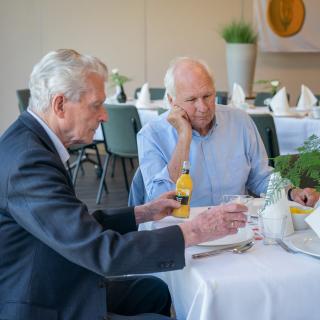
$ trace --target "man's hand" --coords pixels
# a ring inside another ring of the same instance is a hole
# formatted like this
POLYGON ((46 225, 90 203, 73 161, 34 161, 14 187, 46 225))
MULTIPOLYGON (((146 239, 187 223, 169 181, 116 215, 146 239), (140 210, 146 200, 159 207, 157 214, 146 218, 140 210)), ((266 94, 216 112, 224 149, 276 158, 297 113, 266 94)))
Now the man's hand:
POLYGON ((184 109, 176 105, 174 105, 171 110, 167 118, 168 122, 176 129, 179 136, 182 135, 187 139, 191 140, 192 132, 192 128, 188 115, 184 109))
POLYGON ((159 220, 167 216, 172 214, 173 209, 180 207, 180 203, 174 199, 176 193, 174 190, 169 192, 165 193, 158 198, 152 201, 140 206, 135 207, 135 215, 137 224, 149 221, 159 220))
POLYGON ((247 218, 245 214, 247 207, 241 204, 230 203, 225 205, 216 206, 201 213, 192 220, 179 225, 183 233, 185 241, 185 246, 188 247, 199 243, 217 239, 228 235, 237 233, 238 228, 241 228, 245 226, 247 218))
POLYGON ((308 188, 302 189, 296 188, 291 190, 291 197, 293 200, 294 201, 306 206, 314 207, 314 206, 319 199, 320 194, 314 189, 312 188, 308 188))

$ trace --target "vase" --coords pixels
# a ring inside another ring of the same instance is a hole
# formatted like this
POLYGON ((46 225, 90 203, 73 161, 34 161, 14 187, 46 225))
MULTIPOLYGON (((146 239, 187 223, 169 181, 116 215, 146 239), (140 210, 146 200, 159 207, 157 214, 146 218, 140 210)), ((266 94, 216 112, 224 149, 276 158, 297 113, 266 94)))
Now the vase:
POLYGON ((255 44, 244 44, 230 43, 226 45, 227 63, 228 83, 229 89, 229 93, 231 93, 233 88, 233 83, 238 83, 243 89, 247 98, 252 96, 252 87, 253 83, 256 60, 257 49, 255 44))
POLYGON ((127 101, 127 97, 125 93, 122 85, 119 85, 117 88, 117 95, 116 97, 118 102, 121 103, 125 103, 127 101))

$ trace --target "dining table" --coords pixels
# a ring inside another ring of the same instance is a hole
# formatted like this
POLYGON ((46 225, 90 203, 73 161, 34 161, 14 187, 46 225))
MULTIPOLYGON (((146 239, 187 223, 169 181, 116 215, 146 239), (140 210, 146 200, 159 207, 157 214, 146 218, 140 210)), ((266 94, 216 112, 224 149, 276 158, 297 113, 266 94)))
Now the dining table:
POLYGON ((281 155, 292 154, 298 153, 297 148, 302 146, 305 140, 306 140, 312 135, 316 135, 320 138, 320 119, 316 119, 309 116, 307 112, 297 112, 294 108, 291 114, 289 113, 284 116, 280 116, 276 115, 269 111, 270 110, 266 107, 247 108, 246 111, 250 114, 263 114, 267 113, 273 115, 274 120, 276 129, 279 147, 281 155))
MULTIPOLYGON (((279 116, 275 115, 266 107, 254 107, 243 109, 248 113, 263 114, 267 113, 272 115, 274 119, 277 135, 280 153, 281 155, 292 154, 297 154, 297 148, 302 146, 305 140, 314 134, 320 137, 320 119, 314 119, 302 113, 293 113, 286 116, 279 116)), ((144 107, 137 108, 142 126, 155 119, 159 116, 158 110, 164 108, 163 100, 153 100, 144 107)), ((125 104, 107 100, 105 104, 111 103, 116 104, 120 107, 127 104, 136 105, 137 100, 130 99, 125 104)), ((94 140, 101 141, 103 138, 101 127, 99 127, 94 136, 94 140)))
MULTIPOLYGON (((222 247, 212 244, 207 246, 199 245, 185 249, 185 259, 186 265, 184 269, 156 274, 167 283, 172 297, 177 319, 182 320, 271 320, 319 320, 320 310, 319 298, 320 294, 320 238, 318 241, 319 247, 313 256, 301 252, 295 253, 288 252, 278 245, 265 245, 262 240, 254 240, 255 244, 251 249, 241 254, 226 252, 200 259, 193 259, 191 255, 222 247)), ((142 225, 142 230, 150 230, 165 227, 169 225, 181 223, 182 219, 167 217, 162 220, 142 225)), ((255 223, 247 226, 244 234, 250 238, 250 228, 254 229, 255 234, 259 233, 259 227, 255 223)), ((303 242, 304 231, 299 231, 286 238, 286 243, 290 245, 290 238, 299 236, 300 242, 303 242)), ((253 239, 255 236, 251 230, 253 239)))

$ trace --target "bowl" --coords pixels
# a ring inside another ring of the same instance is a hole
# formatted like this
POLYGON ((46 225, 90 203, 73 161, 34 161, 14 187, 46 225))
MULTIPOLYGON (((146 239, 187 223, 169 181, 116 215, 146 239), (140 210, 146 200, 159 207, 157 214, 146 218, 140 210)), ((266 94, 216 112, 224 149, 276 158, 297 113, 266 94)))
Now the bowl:
POLYGON ((309 225, 305 222, 305 218, 315 209, 313 208, 302 206, 290 206, 290 210, 292 219, 293 225, 295 231, 304 230, 309 228, 309 225))

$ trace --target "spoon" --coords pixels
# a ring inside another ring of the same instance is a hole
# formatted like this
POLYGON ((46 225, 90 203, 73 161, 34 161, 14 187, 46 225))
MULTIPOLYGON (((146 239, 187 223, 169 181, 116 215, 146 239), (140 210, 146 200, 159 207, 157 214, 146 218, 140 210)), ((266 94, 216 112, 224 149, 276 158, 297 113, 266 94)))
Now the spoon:
POLYGON ((241 254, 245 252, 251 248, 254 244, 254 242, 252 241, 248 243, 239 247, 240 246, 238 246, 234 248, 228 248, 217 250, 213 250, 206 252, 195 254, 192 255, 193 260, 194 259, 198 259, 210 256, 218 255, 218 254, 226 252, 230 252, 238 254, 241 254))

